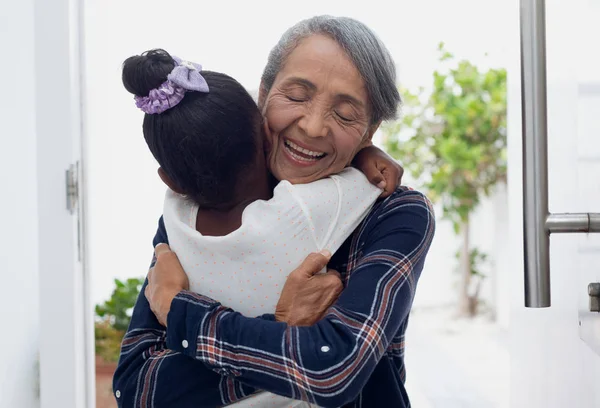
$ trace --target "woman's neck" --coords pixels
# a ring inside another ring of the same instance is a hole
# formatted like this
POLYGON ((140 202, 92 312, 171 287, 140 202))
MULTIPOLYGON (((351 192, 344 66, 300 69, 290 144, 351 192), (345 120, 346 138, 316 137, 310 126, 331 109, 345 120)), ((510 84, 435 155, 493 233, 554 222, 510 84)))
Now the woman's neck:
POLYGON ((196 221, 196 230, 205 236, 224 236, 240 228, 242 223, 242 216, 245 209, 248 205, 257 200, 268 200, 272 198, 273 194, 273 189, 271 177, 267 171, 262 174, 258 175, 252 179, 244 180, 238 189, 237 200, 233 203, 222 209, 210 208, 199 208, 196 221))

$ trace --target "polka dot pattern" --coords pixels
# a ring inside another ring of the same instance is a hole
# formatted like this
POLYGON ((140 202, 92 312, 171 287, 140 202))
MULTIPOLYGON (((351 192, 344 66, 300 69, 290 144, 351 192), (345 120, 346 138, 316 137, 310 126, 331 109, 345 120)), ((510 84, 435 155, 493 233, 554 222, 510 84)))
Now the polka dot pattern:
POLYGON ((202 236, 195 228, 198 208, 194 203, 170 191, 165 195, 164 220, 171 247, 176 253, 188 276, 191 290, 211 297, 247 316, 256 316, 266 313, 273 313, 288 274, 298 267, 309 253, 325 249, 335 252, 367 214, 380 193, 378 189, 370 184, 362 173, 354 169, 348 169, 337 175, 305 185, 292 185, 285 181, 278 183, 272 199, 255 201, 244 210, 242 227, 224 237, 202 236))

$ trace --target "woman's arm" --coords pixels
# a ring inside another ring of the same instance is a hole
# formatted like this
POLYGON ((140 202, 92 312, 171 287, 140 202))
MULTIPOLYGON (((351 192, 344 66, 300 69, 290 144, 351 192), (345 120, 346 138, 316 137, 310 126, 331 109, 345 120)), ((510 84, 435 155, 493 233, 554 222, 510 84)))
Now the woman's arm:
POLYGON ((321 321, 311 327, 293 327, 283 323, 245 317, 204 296, 182 291, 171 301, 166 340, 169 348, 199 360, 223 374, 236 377, 247 384, 293 398, 305 400, 326 407, 338 407, 355 399, 410 311, 417 282, 434 233, 434 218, 430 202, 421 193, 401 188, 377 207, 359 233, 354 245, 347 286, 338 301, 321 321))
MULTIPOLYGON (((166 342, 166 329, 158 321, 152 312, 144 294, 148 283, 146 280, 134 308, 130 325, 122 343, 120 359, 113 380, 113 391, 119 407, 216 407, 235 402, 255 392, 254 388, 242 384, 233 377, 222 376, 205 365, 182 354, 168 349, 166 342)), ((163 222, 161 217, 158 230, 154 240, 154 245, 168 242, 163 222)))
MULTIPOLYGON (((215 407, 233 403, 254 393, 257 389, 244 384, 232 376, 221 375, 222 370, 218 368, 212 369, 202 362, 175 351, 168 349, 166 341, 166 328, 159 323, 144 294, 149 284, 146 280, 134 308, 130 325, 122 343, 120 359, 113 381, 113 390, 119 407, 215 407)), ((303 322, 314 321, 328 308, 317 303, 326 301, 329 306, 341 290, 341 284, 334 272, 317 276, 314 282, 307 283, 303 281, 305 289, 313 288, 301 305, 295 307, 296 315, 291 314, 291 307, 279 308, 288 320, 296 318, 303 322), (311 301, 311 296, 318 296, 317 301, 311 301), (304 306, 310 303, 310 311, 304 306), (329 295, 331 300, 326 300, 329 295)), ((168 243, 168 239, 162 218, 160 218, 158 230, 153 242, 155 246, 161 243, 168 243)), ((296 275, 305 274, 308 259, 300 268, 291 273, 296 275)), ((320 258, 316 271, 320 271, 327 263, 320 258)), ((268 384, 263 388, 276 393, 278 389, 268 384)), ((264 315, 262 319, 275 321, 275 315, 264 315)), ((151 268, 155 263, 157 258, 153 258, 151 268)), ((280 302, 290 297, 282 296, 280 302)), ((302 291, 293 291, 296 295, 302 291)))
POLYGON ((120 360, 113 379, 113 390, 119 407, 202 407, 211 408, 235 402, 257 391, 251 387, 242 384, 234 378, 220 375, 207 366, 184 355, 167 348, 165 328, 159 324, 151 310, 142 292, 137 301, 131 323, 122 343, 120 360))

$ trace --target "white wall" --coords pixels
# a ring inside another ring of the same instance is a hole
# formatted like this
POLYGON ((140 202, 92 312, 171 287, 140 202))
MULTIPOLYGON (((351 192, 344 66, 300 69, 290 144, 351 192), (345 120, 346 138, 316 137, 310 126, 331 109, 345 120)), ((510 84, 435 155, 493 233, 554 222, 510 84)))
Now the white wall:
POLYGON ((34 74, 34 0, 1 0, 0 5, 0 46, 3 56, 0 66, 0 76, 3 80, 3 96, 0 100, 0 116, 2 124, 0 136, 0 183, 2 190, 0 201, 0 212, 3 218, 0 239, 0 319, 3 328, 0 337, 0 408, 31 408, 39 406, 38 391, 38 370, 37 366, 39 334, 38 291, 38 260, 37 194, 34 74))

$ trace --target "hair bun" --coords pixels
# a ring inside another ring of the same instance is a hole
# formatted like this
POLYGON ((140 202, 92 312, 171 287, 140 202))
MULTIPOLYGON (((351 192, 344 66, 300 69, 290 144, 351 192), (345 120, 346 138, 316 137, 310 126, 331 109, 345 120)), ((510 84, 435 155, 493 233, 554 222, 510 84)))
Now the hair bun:
POLYGON ((174 61, 170 54, 164 50, 160 49, 154 49, 145 52, 140 55, 130 57, 123 62, 122 80, 124 87, 131 93, 137 96, 147 96, 151 90, 156 88, 166 81, 169 74, 173 69, 175 65, 174 61))

